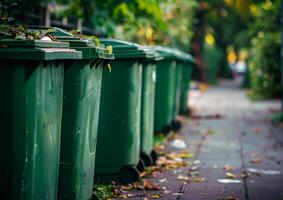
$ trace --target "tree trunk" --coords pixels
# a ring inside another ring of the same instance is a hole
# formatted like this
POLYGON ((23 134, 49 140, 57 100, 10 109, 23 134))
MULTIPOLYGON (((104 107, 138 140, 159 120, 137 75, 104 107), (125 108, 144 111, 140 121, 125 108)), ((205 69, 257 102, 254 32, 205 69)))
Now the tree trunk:
POLYGON ((192 46, 193 54, 196 60, 197 70, 198 68, 197 74, 196 72, 197 79, 201 82, 207 82, 206 71, 205 65, 203 57, 203 43, 204 27, 203 23, 204 11, 202 4, 202 2, 200 2, 199 7, 196 13, 196 21, 197 21, 194 25, 194 29, 195 33, 194 37, 192 40, 192 46))

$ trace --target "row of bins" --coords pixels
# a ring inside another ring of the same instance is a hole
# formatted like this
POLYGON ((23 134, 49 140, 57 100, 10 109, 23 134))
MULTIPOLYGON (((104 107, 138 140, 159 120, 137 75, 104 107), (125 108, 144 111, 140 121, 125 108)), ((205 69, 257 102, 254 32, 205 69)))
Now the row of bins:
MULTIPOLYGON (((193 57, 178 50, 161 47, 146 47, 133 43, 112 39, 101 39, 99 44, 91 40, 76 36, 57 28, 53 28, 51 33, 57 41, 41 40, 14 39, 8 34, 0 33, 0 91, 2 95, 0 99, 0 116, 3 139, 0 143, 0 153, 3 163, 1 167, 1 186, 3 199, 88 199, 92 197, 93 184, 111 180, 118 180, 124 183, 128 183, 138 180, 140 171, 145 167, 154 164, 157 158, 156 153, 153 149, 153 133, 168 130, 176 125, 176 116, 181 112, 187 112, 188 90, 190 79, 190 72, 193 62, 193 57)), ((51 28, 41 27, 29 27, 30 32, 51 28)))

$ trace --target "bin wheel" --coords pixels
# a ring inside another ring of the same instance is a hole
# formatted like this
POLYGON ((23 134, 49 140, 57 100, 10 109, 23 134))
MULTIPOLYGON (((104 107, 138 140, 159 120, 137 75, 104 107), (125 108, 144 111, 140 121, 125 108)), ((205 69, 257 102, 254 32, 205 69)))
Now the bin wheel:
POLYGON ((147 154, 143 152, 142 151, 140 156, 144 163, 146 167, 151 166, 153 165, 153 161, 150 155, 147 154))
POLYGON ((94 193, 93 192, 91 199, 89 200, 102 200, 94 193))
POLYGON ((119 182, 123 184, 127 184, 135 182, 139 180, 139 172, 137 168, 133 166, 126 166, 122 168, 119 173, 118 178, 119 182))
POLYGON ((158 158, 158 154, 157 153, 154 149, 152 150, 150 155, 152 159, 153 165, 155 165, 158 158))
POLYGON ((191 113, 191 112, 189 108, 185 110, 181 110, 180 113, 182 116, 189 117, 191 113))
POLYGON ((140 159, 139 160, 139 161, 137 165, 137 168, 139 172, 143 172, 145 169, 146 168, 146 164, 144 162, 142 158, 140 159))
POLYGON ((173 122, 172 120, 171 126, 174 131, 177 131, 181 129, 182 125, 180 121, 174 120, 173 122))
POLYGON ((166 135, 168 135, 171 129, 171 127, 167 126, 162 130, 162 134, 163 133, 166 135))

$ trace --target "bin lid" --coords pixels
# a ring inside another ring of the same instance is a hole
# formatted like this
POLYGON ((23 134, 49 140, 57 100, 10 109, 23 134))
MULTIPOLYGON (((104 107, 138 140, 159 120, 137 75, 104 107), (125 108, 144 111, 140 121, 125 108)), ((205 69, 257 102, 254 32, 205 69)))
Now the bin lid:
POLYGON ((100 39, 100 42, 105 45, 111 45, 113 48, 113 52, 115 56, 115 59, 150 59, 154 58, 154 56, 152 52, 138 44, 120 40, 107 38, 109 39, 100 39))
POLYGON ((148 61, 157 62, 163 59, 163 58, 160 53, 159 54, 156 50, 155 51, 153 47, 149 46, 142 46, 142 48, 150 54, 151 54, 152 57, 147 59, 148 61))
POLYGON ((54 27, 34 26, 29 26, 29 30, 33 31, 46 30, 50 30, 49 34, 53 36, 58 40, 64 42, 68 42, 70 46, 70 47, 82 52, 83 59, 92 59, 96 58, 105 59, 114 59, 114 54, 110 52, 107 51, 104 45, 97 45, 95 42, 88 39, 84 39, 78 36, 73 35, 70 33, 62 29, 54 27))
POLYGON ((69 49, 69 44, 65 42, 57 42, 41 40, 35 40, 15 39, 2 39, 0 42, 0 59, 4 59, 25 60, 47 60, 78 59, 82 59, 82 53, 73 49, 69 49))
POLYGON ((189 54, 182 51, 178 49, 172 49, 176 52, 175 53, 179 59, 180 62, 189 63, 193 64, 195 63, 195 59, 189 54))
POLYGON ((156 51, 162 56, 164 60, 178 60, 178 58, 174 50, 170 48, 160 46, 156 46, 154 47, 153 47, 155 51, 156 51))

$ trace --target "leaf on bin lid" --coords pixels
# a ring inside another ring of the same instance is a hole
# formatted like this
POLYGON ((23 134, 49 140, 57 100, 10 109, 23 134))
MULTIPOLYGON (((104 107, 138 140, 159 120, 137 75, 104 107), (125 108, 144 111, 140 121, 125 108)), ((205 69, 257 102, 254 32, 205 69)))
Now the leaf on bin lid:
POLYGON ((110 45, 106 47, 106 51, 110 54, 112 54, 113 50, 113 47, 110 45))

